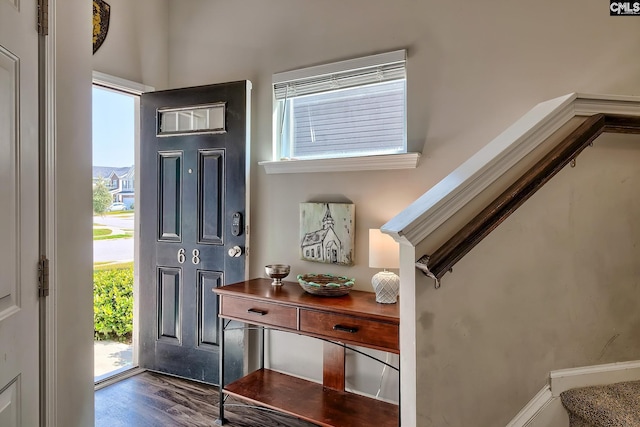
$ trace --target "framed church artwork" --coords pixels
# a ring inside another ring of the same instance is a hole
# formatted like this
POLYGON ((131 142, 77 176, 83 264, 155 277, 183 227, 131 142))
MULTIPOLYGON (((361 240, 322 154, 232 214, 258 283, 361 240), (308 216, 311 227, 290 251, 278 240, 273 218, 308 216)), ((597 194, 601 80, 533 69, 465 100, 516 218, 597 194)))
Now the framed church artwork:
POLYGON ((344 265, 350 266, 354 264, 355 243, 355 205, 347 203, 300 203, 300 256, 302 260, 324 263, 344 265))

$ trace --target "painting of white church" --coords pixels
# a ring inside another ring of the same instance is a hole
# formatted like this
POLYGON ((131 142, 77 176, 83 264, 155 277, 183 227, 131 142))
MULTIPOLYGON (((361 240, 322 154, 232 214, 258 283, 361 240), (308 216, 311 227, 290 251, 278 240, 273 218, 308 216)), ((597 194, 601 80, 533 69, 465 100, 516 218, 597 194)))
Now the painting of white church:
POLYGON ((354 265, 355 239, 354 233, 355 227, 355 205, 347 203, 300 203, 300 259, 317 262, 346 265, 354 265))

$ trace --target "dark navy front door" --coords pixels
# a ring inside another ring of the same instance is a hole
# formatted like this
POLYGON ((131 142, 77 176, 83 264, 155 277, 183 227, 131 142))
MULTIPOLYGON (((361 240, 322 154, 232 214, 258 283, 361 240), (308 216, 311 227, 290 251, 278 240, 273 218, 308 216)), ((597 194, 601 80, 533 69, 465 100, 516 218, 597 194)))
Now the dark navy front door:
MULTIPOLYGON (((217 297, 211 289, 246 279, 246 221, 248 113, 250 81, 145 93, 141 98, 141 159, 139 208, 141 221, 139 279, 140 367, 211 383, 218 383, 219 349, 217 297)), ((225 348, 225 373, 230 379, 242 373, 243 341, 240 334, 226 336, 233 342, 225 348)))

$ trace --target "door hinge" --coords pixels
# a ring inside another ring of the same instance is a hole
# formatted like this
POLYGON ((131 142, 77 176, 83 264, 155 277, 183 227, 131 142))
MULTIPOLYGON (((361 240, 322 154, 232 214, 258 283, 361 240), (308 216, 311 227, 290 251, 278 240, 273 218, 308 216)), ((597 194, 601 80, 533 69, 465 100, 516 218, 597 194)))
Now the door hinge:
POLYGON ((48 35, 48 18, 49 0, 38 0, 37 5, 37 26, 38 34, 42 36, 48 35))
POLYGON ((39 261, 38 266, 38 270, 39 284, 38 288, 40 297, 44 297, 49 296, 49 261, 46 256, 42 255, 39 261))

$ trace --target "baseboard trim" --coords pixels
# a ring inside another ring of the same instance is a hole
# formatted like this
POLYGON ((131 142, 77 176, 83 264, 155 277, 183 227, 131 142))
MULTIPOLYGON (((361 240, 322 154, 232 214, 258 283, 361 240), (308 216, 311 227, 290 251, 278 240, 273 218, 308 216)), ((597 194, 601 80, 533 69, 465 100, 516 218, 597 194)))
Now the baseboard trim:
POLYGON ((531 421, 553 401, 553 397, 549 385, 545 385, 527 404, 514 418, 506 427, 525 427, 530 425, 531 421))
POLYGON ((553 397, 559 396, 562 392, 573 388, 607 384, 618 382, 640 380, 640 361, 631 361, 627 362, 620 362, 584 367, 557 370, 550 373, 550 386, 553 397))
POLYGON ((554 420, 552 425, 567 425, 561 422, 559 398, 560 393, 573 388, 614 383, 616 382, 640 380, 640 361, 630 361, 590 366, 550 371, 549 384, 544 386, 513 419, 506 427, 531 427, 541 425, 547 426, 549 420, 554 420))

